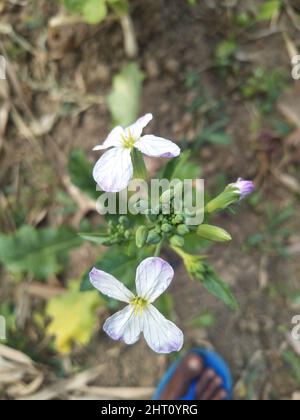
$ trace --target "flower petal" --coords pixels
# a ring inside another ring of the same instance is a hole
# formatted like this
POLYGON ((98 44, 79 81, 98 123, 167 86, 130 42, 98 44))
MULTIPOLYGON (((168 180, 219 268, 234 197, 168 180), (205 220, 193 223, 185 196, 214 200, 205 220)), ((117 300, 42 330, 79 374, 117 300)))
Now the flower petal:
POLYGON ((143 322, 144 324, 143 331, 145 339, 152 350, 158 353, 170 353, 174 351, 180 351, 183 345, 184 337, 182 331, 173 323, 165 318, 153 305, 149 305, 144 311, 143 316, 143 322))
POLYGON ((135 123, 130 126, 125 130, 127 135, 131 135, 135 140, 139 140, 142 134, 143 130, 149 123, 153 118, 153 114, 149 113, 144 116, 138 119, 135 123))
POLYGON ((96 146, 93 150, 95 151, 99 150, 103 150, 112 147, 119 147, 123 145, 122 135, 124 136, 125 134, 123 128, 120 126, 116 126, 111 132, 102 145, 100 145, 96 146))
POLYGON ((179 156, 181 151, 177 145, 171 141, 163 138, 152 135, 146 135, 142 137, 136 142, 134 146, 144 154, 151 157, 161 157, 170 158, 179 156))
POLYGON ((252 181, 244 180, 243 178, 239 178, 235 184, 231 184, 234 186, 239 190, 240 194, 240 198, 241 200, 245 198, 249 195, 253 193, 255 189, 255 186, 253 182, 252 181))
POLYGON ((160 258, 154 257, 145 259, 139 266, 137 270, 136 277, 136 287, 138 296, 144 298, 150 303, 154 302, 157 297, 161 295, 169 286, 174 276, 174 271, 170 264, 162 259, 160 258))
POLYGON ((129 303, 135 296, 119 281, 111 275, 103 271, 93 268, 89 275, 91 284, 102 293, 107 296, 114 299, 124 302, 129 303))
POLYGON ((117 340, 121 340, 129 345, 133 344, 137 342, 140 336, 142 329, 142 317, 134 314, 134 308, 132 305, 128 305, 122 310, 118 312, 106 320, 104 324, 103 329, 112 339, 117 340))
POLYGON ((119 192, 125 189, 128 185, 133 175, 133 167, 131 159, 131 154, 130 149, 117 148, 113 148, 105 153, 98 161, 94 167, 93 176, 95 180, 102 190, 108 192, 119 192))

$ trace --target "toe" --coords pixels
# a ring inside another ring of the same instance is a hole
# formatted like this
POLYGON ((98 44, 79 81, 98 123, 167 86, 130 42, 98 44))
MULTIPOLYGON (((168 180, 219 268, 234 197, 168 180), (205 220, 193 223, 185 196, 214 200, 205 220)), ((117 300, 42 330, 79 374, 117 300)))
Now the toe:
POLYGON ((208 381, 206 386, 201 395, 199 395, 199 400, 211 400, 212 398, 220 388, 222 384, 222 379, 215 374, 214 375, 209 381, 208 381))
POLYGON ((185 357, 179 365, 176 371, 166 387, 160 399, 167 400, 176 400, 184 396, 187 392, 189 388, 192 381, 198 378, 201 374, 203 367, 203 362, 201 357, 195 354, 190 354, 185 357))
POLYGON ((218 389, 216 393, 215 393, 211 399, 213 401, 219 401, 226 400, 227 398, 227 392, 223 389, 218 389))
POLYGON ((215 372, 211 369, 205 369, 202 373, 200 377, 196 386, 196 395, 198 400, 201 399, 202 396, 205 391, 211 380, 215 378, 215 372))

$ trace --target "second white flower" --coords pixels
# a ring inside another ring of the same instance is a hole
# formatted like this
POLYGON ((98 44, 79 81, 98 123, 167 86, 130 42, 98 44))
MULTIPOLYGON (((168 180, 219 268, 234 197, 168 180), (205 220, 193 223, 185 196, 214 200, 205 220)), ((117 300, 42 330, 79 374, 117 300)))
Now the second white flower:
POLYGON ((136 343, 143 332, 146 341, 152 350, 158 353, 168 353, 181 350, 184 339, 182 331, 172 322, 166 319, 152 304, 169 286, 174 276, 174 272, 170 264, 160 258, 154 258, 145 259, 138 267, 136 277, 136 282, 137 296, 133 295, 122 283, 109 274, 94 268, 90 274, 90 280, 94 287, 99 290, 103 294, 120 301, 128 303, 126 307, 109 318, 105 323, 103 327, 104 331, 114 340, 121 340, 130 345, 136 343))

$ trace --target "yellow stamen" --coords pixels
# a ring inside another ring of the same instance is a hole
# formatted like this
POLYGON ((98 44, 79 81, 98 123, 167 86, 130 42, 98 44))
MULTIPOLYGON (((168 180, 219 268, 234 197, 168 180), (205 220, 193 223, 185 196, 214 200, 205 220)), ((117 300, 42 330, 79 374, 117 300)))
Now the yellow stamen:
POLYGON ((130 132, 130 130, 128 130, 128 136, 122 135, 123 144, 126 149, 132 149, 134 146, 135 141, 133 137, 130 132))
POLYGON ((144 299, 140 297, 135 297, 135 298, 131 300, 130 304, 134 306, 135 307, 134 310, 135 315, 141 315, 143 311, 143 310, 148 303, 147 300, 144 299))

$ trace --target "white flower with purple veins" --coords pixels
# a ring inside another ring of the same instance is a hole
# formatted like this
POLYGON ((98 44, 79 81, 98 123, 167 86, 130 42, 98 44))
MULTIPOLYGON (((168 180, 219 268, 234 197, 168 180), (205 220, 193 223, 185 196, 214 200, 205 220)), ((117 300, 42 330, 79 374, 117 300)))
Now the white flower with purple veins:
POLYGON ((137 295, 133 295, 122 283, 109 274, 94 268, 90 274, 90 280, 93 286, 105 295, 128 304, 125 308, 115 314, 107 319, 103 327, 104 331, 114 340, 121 340, 130 345, 136 343, 139 339, 142 331, 146 341, 152 350, 158 353, 168 353, 181 350, 184 339, 182 331, 173 323, 165 318, 152 304, 169 286, 174 276, 174 272, 170 264, 160 258, 155 257, 146 259, 139 265, 136 275, 136 285, 137 295))
POLYGON ((120 126, 114 128, 102 145, 96 147, 92 150, 103 150, 111 148, 99 159, 94 168, 93 177, 102 190, 108 192, 119 192, 125 189, 128 185, 133 176, 133 166, 131 156, 132 149, 135 148, 144 154, 151 157, 161 157, 170 158, 179 156, 180 152, 180 148, 176 144, 169 140, 151 135, 142 135, 143 130, 153 118, 152 114, 146 114, 145 116, 137 120, 137 122, 125 129, 120 126))
POLYGON ((244 180, 243 178, 239 178, 236 183, 232 184, 231 185, 237 189, 240 195, 240 200, 244 199, 245 198, 249 195, 253 193, 255 189, 255 186, 253 182, 252 181, 244 180))

